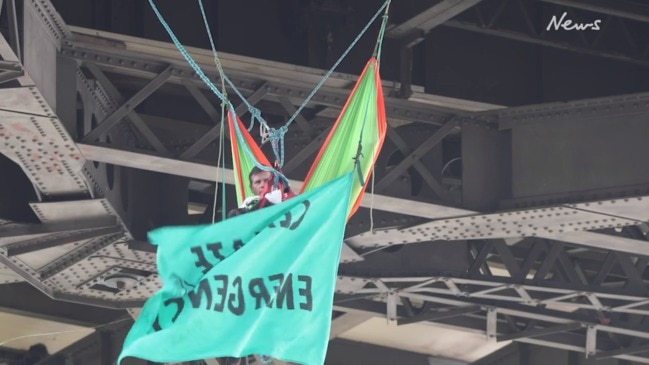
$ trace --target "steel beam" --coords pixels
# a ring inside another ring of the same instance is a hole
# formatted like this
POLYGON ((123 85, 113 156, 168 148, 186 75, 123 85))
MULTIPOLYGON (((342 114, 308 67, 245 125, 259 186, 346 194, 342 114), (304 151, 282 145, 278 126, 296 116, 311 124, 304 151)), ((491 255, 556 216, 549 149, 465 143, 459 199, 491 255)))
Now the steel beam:
POLYGON ((35 288, 31 284, 24 283, 16 283, 0 285, 0 311, 61 322, 88 327, 92 327, 124 318, 129 315, 123 310, 106 309, 95 306, 84 305, 56 300, 52 299, 35 288))
MULTIPOLYGON (((0 35, 0 57, 6 62, 10 62, 16 64, 20 64, 22 69, 21 62, 13 51, 10 45, 1 33, 0 35)), ((18 78, 17 82, 18 81, 21 86, 33 86, 34 82, 28 75, 24 75, 18 78)))
POLYGON ((574 322, 576 323, 571 323, 553 326, 545 328, 517 332, 500 336, 496 336, 499 342, 524 338, 540 337, 556 333, 568 332, 580 329, 584 326, 580 322, 574 322))
MULTIPOLYGON (((216 166, 184 161, 152 155, 143 151, 136 152, 117 149, 110 147, 82 144, 77 144, 86 159, 93 161, 108 163, 116 165, 153 171, 202 180, 213 181, 216 174, 216 166)), ((432 219, 466 214, 465 210, 439 205, 431 204, 379 195, 373 195, 373 208, 432 219)), ((226 169, 223 178, 227 184, 234 184, 234 176, 232 170, 226 169)), ((367 207, 372 206, 372 194, 366 193, 360 206, 367 207)), ((290 183, 294 190, 298 190, 302 186, 302 181, 290 180, 290 183)))
POLYGON ((434 28, 442 24, 480 2, 482 0, 444 0, 421 12, 412 18, 399 25, 392 27, 386 32, 386 36, 399 39, 406 37, 413 32, 419 32, 422 36, 415 42, 411 44, 411 46, 423 40, 423 35, 427 33, 434 28))
POLYGON ((624 2, 612 0, 540 0, 540 1, 574 8, 581 9, 628 19, 649 23, 649 9, 645 6, 628 2, 624 2))
MULTIPOLYGON (((565 321, 556 319, 560 324, 553 326, 551 331, 545 327, 537 327, 529 334, 542 334, 544 330, 552 332, 541 336, 519 338, 515 341, 585 353, 586 333, 554 332, 559 329, 575 330, 576 326, 574 321, 565 321)), ((467 316, 460 316, 444 319, 437 322, 420 322, 423 324, 427 324, 466 331, 471 328, 470 332, 486 334, 487 315, 472 314, 467 316)), ((334 304, 335 310, 353 313, 360 313, 380 317, 385 317, 385 307, 381 308, 381 303, 375 301, 360 300, 356 301, 342 301, 334 304)), ((613 355, 617 358, 648 363, 649 358, 629 355, 613 355)), ((613 345, 609 342, 600 337, 596 343, 599 351, 606 351, 613 345)), ((525 314, 517 311, 503 310, 497 310, 493 313, 501 314, 505 312, 509 312, 518 317, 525 316, 525 314)), ((501 329, 502 320, 496 317, 496 334, 504 334, 501 329)), ((455 302, 459 305, 467 305, 461 304, 462 300, 440 299, 440 302, 447 304, 455 302)), ((404 311, 400 306, 396 311, 401 317, 404 311)), ((533 317, 551 319, 546 316, 540 316, 529 313, 533 317)), ((607 328, 597 327, 598 331, 606 332, 607 328)))
POLYGON ((19 62, 4 61, 0 61, 0 84, 6 82, 14 80, 24 75, 24 70, 22 66, 19 62))
POLYGON ((4 246, 8 257, 30 253, 85 240, 103 237, 104 236, 125 233, 120 225, 116 225, 111 227, 96 228, 90 229, 81 229, 77 231, 51 235, 39 238, 14 243, 4 246))
POLYGON ((44 234, 50 234, 63 233, 71 231, 102 228, 116 225, 116 217, 112 216, 106 216, 82 220, 61 221, 52 223, 28 224, 9 224, 0 226, 0 233, 3 238, 44 234))
POLYGON ((606 51, 589 48, 572 44, 549 40, 545 38, 530 35, 520 32, 509 30, 484 27, 478 24, 470 22, 454 20, 449 20, 441 25, 453 28, 494 36, 550 47, 593 56, 607 58, 631 63, 647 67, 649 67, 649 60, 606 51))
POLYGON ((15 0, 6 0, 9 31, 10 41, 12 48, 18 59, 18 60, 22 60, 21 44, 20 39, 18 28, 18 23, 15 0))
POLYGON ((645 344, 643 345, 627 347, 616 350, 598 352, 594 355, 592 357, 597 360, 614 357, 621 355, 631 355, 636 354, 645 353, 649 352, 649 344, 645 344))
MULTIPOLYGON (((105 33, 107 38, 116 38, 116 42, 126 42, 128 47, 137 48, 140 53, 103 47, 87 42, 71 40, 62 50, 63 55, 81 60, 92 60, 114 72, 130 75, 148 75, 152 72, 161 72, 164 68, 165 62, 173 63, 178 71, 174 78, 185 79, 204 87, 199 79, 192 75, 193 70, 178 59, 177 51, 167 52, 170 48, 168 43, 155 42, 160 48, 165 47, 164 56, 143 53, 140 46, 134 43, 135 39, 131 37, 127 40, 118 39, 117 35, 105 33)), ((252 93, 254 86, 268 81, 268 98, 289 97, 299 102, 311 92, 311 88, 304 86, 307 81, 322 72, 313 69, 299 68, 305 72, 300 74, 300 79, 295 79, 296 72, 287 73, 284 69, 271 69, 278 66, 255 65, 257 69, 267 69, 263 75, 256 75, 244 67, 249 60, 228 61, 231 55, 221 54, 224 69, 236 86, 243 92, 252 93)), ((452 115, 469 115, 470 113, 460 110, 386 96, 386 112, 388 117, 408 121, 416 121, 440 125, 444 119, 452 115)), ((338 108, 342 108, 349 95, 347 88, 356 77, 344 74, 344 83, 334 78, 341 74, 336 74, 327 82, 311 100, 312 104, 338 108)), ((203 58, 200 50, 196 50, 198 63, 206 70, 210 69, 212 59, 203 58)), ((218 77, 217 73, 206 71, 207 76, 213 79, 218 77)), ((386 87, 385 94, 390 96, 390 90, 386 87)), ((87 31, 75 27, 75 31, 87 31)), ((147 44, 152 42, 146 39, 147 44)))
POLYGON ((477 313, 483 310, 483 307, 470 305, 469 306, 452 309, 447 309, 443 310, 441 309, 431 310, 426 313, 424 313, 411 317, 397 320, 398 325, 405 325, 425 321, 435 321, 464 315, 477 313))
MULTIPOLYGON (((78 145, 86 159, 123 166, 136 168, 211 181, 216 175, 215 167, 196 163, 165 158, 139 152, 132 152, 111 148, 88 145, 78 145)), ((471 211, 438 205, 430 204, 378 195, 374 195, 373 208, 404 214, 434 219, 464 216, 476 213, 471 211)), ((584 231, 576 231, 545 236, 540 234, 537 236, 557 240, 582 244, 587 246, 633 253, 649 252, 649 246, 646 242, 627 238, 584 231)), ((355 247, 388 245, 392 242, 401 243, 417 242, 417 236, 409 233, 424 229, 423 226, 404 229, 397 229, 382 231, 380 235, 375 232, 371 234, 364 234, 347 239, 346 242, 350 243, 355 247), (395 233, 400 237, 392 237, 395 233)), ((234 177, 232 171, 227 169, 224 178, 226 183, 234 184, 234 177)), ((366 194, 361 205, 367 207, 371 205, 371 194, 366 194)), ((299 181, 291 181, 292 186, 298 190, 301 185, 299 181)))

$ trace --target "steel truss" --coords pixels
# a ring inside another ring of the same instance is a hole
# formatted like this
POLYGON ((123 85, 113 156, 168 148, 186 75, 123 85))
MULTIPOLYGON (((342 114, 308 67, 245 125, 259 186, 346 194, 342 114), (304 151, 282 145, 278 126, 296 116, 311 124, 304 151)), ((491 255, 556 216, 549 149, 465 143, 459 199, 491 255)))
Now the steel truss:
MULTIPOLYGON (((352 222, 350 230, 368 231, 347 239, 338 284, 337 310, 371 315, 382 314, 398 324, 429 321, 484 333, 492 339, 521 341, 584 352, 591 357, 612 357, 643 362, 649 332, 644 321, 649 315, 645 269, 649 261, 645 234, 635 229, 646 224, 646 191, 624 186, 606 199, 580 198, 543 205, 532 199, 515 206, 526 210, 485 214, 464 208, 462 199, 451 190, 466 183, 456 176, 450 179, 432 165, 475 156, 454 155, 448 161, 437 160, 441 142, 461 139, 471 127, 493 133, 547 120, 558 120, 573 112, 586 109, 585 119, 591 118, 600 100, 477 113, 419 101, 426 98, 414 92, 412 100, 388 97, 386 104, 390 123, 388 152, 402 156, 395 161, 383 156, 378 166, 374 207, 406 217, 379 223, 380 231, 369 231, 369 225, 361 219, 352 222), (385 273, 389 268, 371 264, 392 247, 421 241, 428 248, 440 241, 450 241, 469 253, 467 265, 451 270, 427 267, 425 275, 409 273, 394 278, 385 273), (417 175, 426 186, 419 194, 398 193, 417 175), (412 216, 438 220, 422 224, 412 216)), ((73 86, 56 92, 57 118, 27 74, 17 78, 20 86, 0 89, 15 99, 0 98, 0 151, 16 162, 35 185, 39 200, 30 206, 43 225, 29 225, 1 222, 0 261, 53 298, 119 308, 138 306, 159 287, 153 253, 138 249, 132 231, 147 228, 123 199, 130 189, 122 184, 132 172, 121 168, 127 166, 175 176, 154 181, 168 184, 179 196, 187 192, 185 179, 214 180, 213 151, 221 117, 217 105, 206 96, 202 84, 169 44, 80 29, 68 29, 46 0, 25 1, 26 12, 36 16, 52 34, 56 51, 51 60, 65 80, 74 80, 73 86), (161 93, 175 94, 180 90, 208 116, 207 123, 192 123, 190 128, 178 127, 190 121, 168 120, 149 114, 145 104, 161 93), (115 274, 137 278, 135 287, 123 290, 106 285, 115 274), (59 156, 57 163, 46 162, 45 154, 59 156), (124 84, 137 87, 133 93, 125 92, 124 84)), ((321 71, 223 54, 224 69, 250 103, 269 109, 271 115, 290 115, 320 77, 321 71)), ((287 139, 287 155, 297 156, 286 163, 286 172, 304 173, 306 160, 318 150, 331 123, 346 99, 354 77, 336 73, 318 94, 287 139)), ((605 107, 616 111, 620 105, 632 104, 637 116, 647 114, 646 95, 607 101, 605 107)), ((21 64, 4 38, 0 38, 0 53, 9 68, 21 64)), ((210 70, 211 55, 206 51, 192 50, 201 65, 210 70)), ((465 102, 466 110, 480 108, 465 102)), ((149 212, 163 209, 154 204, 149 212)))
POLYGON ((357 277, 353 266, 343 265, 340 272, 336 310, 347 312, 386 315, 388 320, 398 325, 430 321, 441 324, 475 329, 496 341, 516 340, 523 342, 541 344, 583 352, 589 357, 601 358, 610 357, 649 363, 649 358, 642 355, 648 351, 649 330, 646 320, 649 310, 648 287, 643 275, 649 261, 646 256, 635 256, 613 251, 581 249, 559 242, 529 239, 512 248, 501 241, 470 242, 471 259, 466 271, 440 272, 424 277, 357 277))

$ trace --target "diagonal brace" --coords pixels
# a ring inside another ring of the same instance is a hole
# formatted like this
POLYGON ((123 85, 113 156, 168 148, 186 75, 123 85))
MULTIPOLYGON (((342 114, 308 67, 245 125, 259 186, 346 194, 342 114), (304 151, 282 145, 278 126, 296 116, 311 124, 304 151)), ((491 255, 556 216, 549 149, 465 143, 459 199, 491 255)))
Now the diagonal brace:
MULTIPOLYGON (((450 197, 448 196, 447 192, 421 161, 415 160, 413 163, 413 167, 417 170, 424 180, 435 193, 444 201, 450 201, 450 197)), ((388 125, 388 130, 387 137, 393 142, 403 155, 408 155, 412 153, 412 151, 409 147, 406 141, 404 141, 394 128, 388 125)))
MULTIPOLYGON (((168 154, 168 150, 164 146, 161 141, 157 138, 153 132, 135 111, 131 110, 126 116, 142 134, 156 151, 163 154, 168 154)), ((124 99, 122 95, 96 64, 88 62, 85 65, 90 71, 99 83, 115 102, 123 103, 124 99)))
POLYGON ((308 158, 320 149, 324 141, 329 134, 333 126, 330 126, 322 132, 316 137, 305 147, 283 166, 283 170, 285 174, 288 174, 304 162, 308 158))
POLYGON ((0 84, 2 83, 11 81, 16 79, 22 76, 24 76, 24 71, 20 70, 22 71, 5 71, 0 73, 0 84))
POLYGON ((118 123, 138 106, 142 102, 166 82, 173 75, 173 66, 170 65, 154 78, 144 87, 102 122, 92 131, 83 138, 83 142, 93 142, 109 130, 118 123))
MULTIPOLYGON (((295 121, 296 121, 298 125, 309 138, 313 138, 314 134, 313 130, 308 122, 301 114, 297 114, 295 121)), ((283 96, 279 96, 278 100, 283 109, 289 114, 289 117, 295 114, 297 110, 294 106, 289 100, 289 99, 283 96)))
POLYGON ((383 190, 411 166, 416 161, 428 151, 439 143, 449 134, 459 128, 459 121, 453 117, 452 119, 446 123, 429 138, 424 142, 401 162, 381 179, 377 184, 375 189, 378 193, 383 190))
MULTIPOLYGON (((220 114, 197 88, 185 82, 183 83, 188 90, 210 117, 216 124, 198 140, 184 152, 180 155, 180 159, 188 159, 194 157, 199 153, 220 135, 220 130, 221 126, 220 119, 220 114)), ((254 105, 265 97, 268 92, 268 83, 265 82, 249 96, 247 100, 249 104, 254 105)), ((244 113, 246 106, 244 102, 235 108, 235 114, 240 115, 244 113)))

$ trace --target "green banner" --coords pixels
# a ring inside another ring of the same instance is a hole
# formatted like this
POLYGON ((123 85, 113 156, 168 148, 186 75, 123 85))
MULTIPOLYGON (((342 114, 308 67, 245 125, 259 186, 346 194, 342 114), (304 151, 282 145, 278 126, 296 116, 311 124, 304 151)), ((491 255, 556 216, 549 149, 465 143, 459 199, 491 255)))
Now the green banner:
POLYGON ((130 356, 157 362, 178 362, 220 357, 243 357, 254 353, 300 364, 319 365, 324 363, 330 328, 333 295, 353 177, 348 174, 322 187, 284 202, 213 225, 172 227, 159 228, 149 233, 149 240, 158 246, 158 268, 164 287, 147 301, 139 317, 126 338, 120 359, 130 356))

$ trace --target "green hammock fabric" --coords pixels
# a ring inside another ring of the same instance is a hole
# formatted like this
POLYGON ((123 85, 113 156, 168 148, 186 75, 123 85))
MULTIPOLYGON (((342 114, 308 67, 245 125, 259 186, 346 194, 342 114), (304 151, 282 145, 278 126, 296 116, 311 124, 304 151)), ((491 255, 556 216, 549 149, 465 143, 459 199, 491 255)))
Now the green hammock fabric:
POLYGON ((359 207, 362 197, 385 137, 387 125, 383 93, 377 58, 372 58, 368 62, 339 117, 321 149, 305 181, 300 193, 310 191, 346 174, 355 170, 355 159, 357 155, 359 140, 361 145, 360 168, 363 180, 361 181, 359 174, 354 173, 355 179, 352 192, 348 217, 352 216, 359 207))

